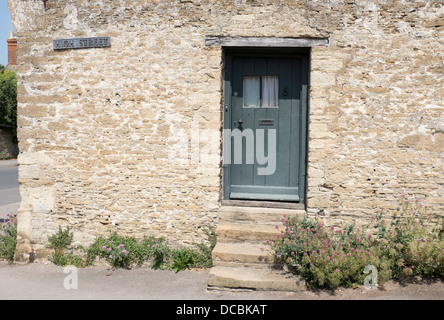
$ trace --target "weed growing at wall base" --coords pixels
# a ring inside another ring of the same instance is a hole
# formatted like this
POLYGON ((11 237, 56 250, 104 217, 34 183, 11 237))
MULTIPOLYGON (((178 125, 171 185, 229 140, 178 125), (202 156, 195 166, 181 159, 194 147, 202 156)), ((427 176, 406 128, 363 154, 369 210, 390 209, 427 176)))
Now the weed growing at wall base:
POLYGON ((271 248, 276 261, 286 263, 292 271, 304 277, 310 287, 325 287, 334 288, 340 286, 354 287, 363 284, 367 274, 368 266, 374 266, 377 271, 377 278, 379 283, 383 283, 389 279, 397 279, 410 275, 424 275, 444 278, 444 232, 442 223, 431 223, 425 214, 424 206, 417 201, 411 202, 403 197, 399 210, 389 221, 382 219, 382 215, 375 216, 365 228, 358 229, 354 225, 350 225, 343 229, 336 230, 321 223, 315 218, 300 217, 282 218, 283 232, 277 234, 275 239, 267 241, 271 248))
POLYGON ((109 263, 113 269, 124 268, 128 269, 148 263, 152 269, 169 269, 177 272, 189 268, 206 268, 212 266, 212 259, 211 254, 216 242, 215 231, 211 228, 204 229, 204 233, 209 237, 207 243, 195 244, 196 248, 182 248, 170 249, 167 240, 162 237, 147 236, 141 239, 137 239, 131 236, 122 236, 114 232, 107 237, 100 237, 86 249, 82 247, 68 249, 73 239, 73 235, 67 227, 66 231, 59 227, 59 231, 55 234, 48 237, 49 243, 48 247, 54 249, 49 259, 54 263, 61 266, 66 266, 70 265, 78 267, 84 267, 93 265, 97 259, 101 259, 109 263), (73 252, 81 250, 85 252, 84 256, 74 255, 73 252))
POLYGON ((162 238, 148 237, 139 240, 131 236, 124 236, 118 235, 115 231, 107 237, 100 237, 87 249, 87 258, 88 264, 92 264, 96 258, 100 258, 110 263, 113 268, 124 268, 129 269, 135 266, 140 266, 146 261, 151 261, 151 266, 154 268, 159 268, 164 262, 165 257, 168 251, 166 240, 162 238))
POLYGON ((284 233, 278 233, 276 239, 268 242, 273 250, 275 259, 280 262, 287 263, 291 270, 305 278, 308 285, 312 287, 326 287, 333 288, 342 285, 352 287, 363 283, 365 276, 363 270, 368 265, 375 265, 379 270, 379 277, 382 282, 390 277, 390 262, 380 257, 375 249, 367 246, 366 239, 362 239, 351 229, 337 233, 333 233, 327 227, 313 219, 293 217, 288 219, 283 218, 284 233))
POLYGON ((79 267, 84 267, 86 264, 84 260, 79 256, 74 256, 74 251, 77 249, 83 249, 81 248, 68 248, 71 244, 73 240, 73 234, 68 227, 64 230, 59 226, 58 232, 53 235, 48 237, 48 247, 54 250, 48 259, 55 264, 61 266, 67 266, 71 265, 79 267))

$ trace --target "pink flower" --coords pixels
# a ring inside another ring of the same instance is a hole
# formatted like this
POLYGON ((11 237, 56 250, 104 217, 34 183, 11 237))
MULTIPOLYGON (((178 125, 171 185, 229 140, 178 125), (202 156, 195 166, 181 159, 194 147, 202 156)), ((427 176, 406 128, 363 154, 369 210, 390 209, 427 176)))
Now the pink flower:
POLYGON ((340 272, 340 269, 338 268, 334 271, 339 272, 340 272))
POLYGON ((112 255, 109 255, 109 258, 112 259, 112 255))
POLYGON ((108 248, 106 246, 102 246, 102 250, 106 250, 108 248))

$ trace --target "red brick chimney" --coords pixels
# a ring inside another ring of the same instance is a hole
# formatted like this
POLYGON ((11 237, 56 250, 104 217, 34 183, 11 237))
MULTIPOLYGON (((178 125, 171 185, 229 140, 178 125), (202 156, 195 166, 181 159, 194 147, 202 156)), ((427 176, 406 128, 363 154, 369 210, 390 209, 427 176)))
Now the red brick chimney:
POLYGON ((18 38, 14 37, 13 31, 11 30, 9 39, 7 39, 8 49, 8 65, 14 65, 14 67, 17 63, 17 53, 16 55, 17 47, 17 39, 18 38))

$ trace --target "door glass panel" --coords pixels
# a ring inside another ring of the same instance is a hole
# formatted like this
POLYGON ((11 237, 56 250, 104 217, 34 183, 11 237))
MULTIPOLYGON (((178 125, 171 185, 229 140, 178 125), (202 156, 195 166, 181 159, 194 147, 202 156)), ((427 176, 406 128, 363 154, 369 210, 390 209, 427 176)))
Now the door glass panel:
POLYGON ((265 108, 278 108, 279 88, 279 77, 277 76, 263 76, 262 79, 262 107, 265 108))
POLYGON ((260 90, 260 77, 258 76, 244 76, 243 79, 243 107, 246 108, 259 108, 260 90))

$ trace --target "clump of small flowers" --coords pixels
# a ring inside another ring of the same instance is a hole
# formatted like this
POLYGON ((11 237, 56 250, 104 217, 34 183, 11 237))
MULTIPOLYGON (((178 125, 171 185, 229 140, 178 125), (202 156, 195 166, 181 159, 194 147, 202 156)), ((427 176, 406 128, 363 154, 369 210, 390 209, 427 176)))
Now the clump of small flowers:
POLYGON ((10 214, 8 213, 2 223, 0 223, 0 258, 5 259, 9 262, 13 262, 14 258, 15 249, 17 241, 17 219, 16 214, 10 214))
POLYGON ((103 245, 101 249, 104 253, 104 255, 106 258, 114 268, 125 267, 129 265, 130 260, 128 255, 129 251, 125 249, 125 248, 124 244, 119 243, 121 244, 116 245, 113 241, 109 241, 107 245, 103 245))
POLYGON ((383 283, 391 278, 399 278, 409 275, 428 275, 444 277, 444 256, 442 248, 444 248, 444 233, 442 224, 431 224, 429 219, 421 219, 421 213, 418 209, 427 208, 416 201, 407 201, 403 198, 399 213, 393 217, 388 225, 382 218, 382 214, 375 216, 369 225, 359 228, 352 224, 344 228, 330 226, 326 226, 316 218, 300 217, 282 218, 282 227, 275 239, 267 241, 271 248, 276 261, 286 263, 290 269, 304 278, 309 286, 334 288, 342 285, 354 287, 362 284, 366 276, 364 272, 365 266, 374 265, 378 271, 378 282, 383 283))
POLYGON ((17 224, 17 216, 18 215, 14 214, 7 213, 5 219, 2 220, 4 221, 0 223, 0 230, 4 230, 8 229, 12 226, 16 226, 17 224))
POLYGON ((170 252, 167 241, 163 238, 158 238, 150 237, 143 240, 143 245, 146 250, 146 259, 150 261, 152 269, 161 269, 164 265, 165 261, 167 258, 170 252))
POLYGON ((394 262, 393 271, 394 277, 399 278, 409 275, 424 275, 444 278, 444 218, 440 221, 431 222, 432 217, 428 215, 428 206, 421 203, 418 199, 410 200, 402 193, 399 209, 392 217, 389 224, 383 222, 380 216, 376 216, 376 224, 374 228, 378 231, 375 241, 382 253, 394 262))
POLYGON ((341 285, 352 286, 363 283, 365 276, 363 271, 366 265, 374 265, 383 271, 379 277, 384 281, 390 277, 390 263, 379 257, 376 248, 367 246, 367 238, 359 234, 351 227, 345 230, 328 227, 314 219, 306 217, 293 217, 282 220, 284 231, 271 241, 268 241, 274 252, 275 260, 286 263, 294 272, 303 276, 310 287, 328 287, 333 288, 341 285))

